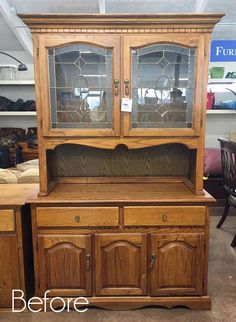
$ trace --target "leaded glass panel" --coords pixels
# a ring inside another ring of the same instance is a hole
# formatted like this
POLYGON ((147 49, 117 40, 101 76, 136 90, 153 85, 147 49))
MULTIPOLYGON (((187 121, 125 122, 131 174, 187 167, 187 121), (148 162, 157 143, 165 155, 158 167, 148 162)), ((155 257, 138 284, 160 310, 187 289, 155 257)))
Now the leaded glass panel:
POLYGON ((195 49, 175 45, 165 44, 160 44, 132 50, 132 86, 133 100, 132 123, 132 128, 192 128, 192 115, 194 95, 194 87, 195 49))
POLYGON ((112 50, 89 45, 79 44, 75 44, 58 48, 52 48, 48 49, 49 68, 50 94, 51 112, 51 124, 52 128, 79 128, 83 129, 104 128, 112 128, 112 50))

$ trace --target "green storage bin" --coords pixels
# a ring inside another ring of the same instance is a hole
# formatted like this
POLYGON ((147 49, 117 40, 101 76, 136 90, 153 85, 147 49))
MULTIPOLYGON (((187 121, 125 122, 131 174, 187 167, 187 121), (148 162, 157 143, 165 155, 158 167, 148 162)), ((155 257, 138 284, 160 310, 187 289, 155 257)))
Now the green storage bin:
POLYGON ((212 67, 211 69, 210 67, 210 72, 211 78, 223 78, 224 76, 224 67, 212 67))

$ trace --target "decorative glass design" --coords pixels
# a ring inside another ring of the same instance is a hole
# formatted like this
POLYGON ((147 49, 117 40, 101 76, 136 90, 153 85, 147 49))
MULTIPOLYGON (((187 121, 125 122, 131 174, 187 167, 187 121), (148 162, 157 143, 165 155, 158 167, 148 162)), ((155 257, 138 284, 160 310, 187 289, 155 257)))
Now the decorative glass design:
POLYGON ((192 113, 194 101, 193 93, 194 89, 195 49, 175 45, 165 44, 159 44, 132 50, 132 90, 133 96, 132 127, 135 128, 192 128, 192 113))
POLYGON ((49 66, 50 86, 51 120, 51 124, 52 128, 79 128, 83 129, 88 128, 112 128, 112 50, 89 45, 77 44, 56 48, 52 48, 48 49, 49 66))

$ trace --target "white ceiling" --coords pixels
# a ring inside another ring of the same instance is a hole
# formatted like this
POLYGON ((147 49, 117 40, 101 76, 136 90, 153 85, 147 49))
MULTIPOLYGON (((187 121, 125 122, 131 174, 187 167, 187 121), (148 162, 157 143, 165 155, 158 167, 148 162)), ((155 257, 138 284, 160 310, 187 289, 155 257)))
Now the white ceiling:
MULTIPOLYGON (((225 39, 236 39, 236 0, 154 0, 90 0, 88 1, 82 0, 5 0, 0 0, 7 2, 14 7, 17 13, 54 13, 58 12, 93 13, 99 13, 99 2, 105 4, 106 13, 191 13, 203 10, 203 12, 216 13, 225 13, 226 15, 222 20, 221 24, 215 27, 212 38, 225 39)), ((9 26, 5 21, 2 14, 0 12, 0 50, 9 51, 20 51, 24 50, 22 46, 9 26)))
POLYGON ((91 0, 87 1, 83 0, 20 0, 8 0, 16 9, 17 13, 25 13, 70 12, 99 13, 99 2, 105 2, 106 13, 159 13, 163 12, 170 13, 180 12, 185 13, 190 12, 188 13, 194 12, 197 8, 206 6, 205 12, 224 12, 236 16, 236 0, 157 0, 91 0))
POLYGON ((99 4, 98 0, 42 0, 9 0, 15 8, 18 13, 48 13, 53 12, 51 13, 62 12, 74 12, 95 13, 99 13, 99 4))

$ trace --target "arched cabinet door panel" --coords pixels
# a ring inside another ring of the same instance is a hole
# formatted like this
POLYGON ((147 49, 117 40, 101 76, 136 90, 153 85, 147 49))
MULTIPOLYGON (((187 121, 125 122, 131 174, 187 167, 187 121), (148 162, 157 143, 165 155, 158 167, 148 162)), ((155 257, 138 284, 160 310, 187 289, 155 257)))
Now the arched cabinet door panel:
POLYGON ((76 236, 67 236, 69 235, 57 236, 46 235, 38 237, 38 268, 39 280, 38 289, 41 296, 42 296, 46 290, 50 290, 50 294, 47 296, 53 296, 54 294, 60 296, 91 295, 91 236, 82 235, 76 236))
POLYGON ((201 295, 203 291, 203 274, 204 242, 204 234, 171 234, 167 235, 161 234, 151 234, 150 275, 151 295, 153 296, 177 294, 182 295, 201 295))
POLYGON ((41 69, 39 70, 41 83, 41 89, 45 95, 41 95, 42 104, 43 132, 44 136, 111 136, 118 136, 120 131, 120 36, 116 35, 109 36, 93 35, 66 35, 62 38, 52 36, 42 35, 40 38, 40 45, 39 56, 41 69))
POLYGON ((202 73, 200 70, 200 65, 204 57, 204 37, 200 35, 189 35, 189 37, 174 34, 165 35, 133 36, 135 35, 124 36, 124 79, 125 95, 133 99, 131 113, 123 113, 124 123, 124 135, 129 136, 192 136, 199 135, 202 103, 201 95, 195 95, 204 90, 199 86, 202 82, 202 73))
POLYGON ((120 233, 118 234, 100 234, 95 236, 95 245, 96 267, 95 271, 96 277, 96 295, 145 295, 147 291, 147 258, 146 254, 147 246, 147 235, 141 233, 127 234, 120 233))

